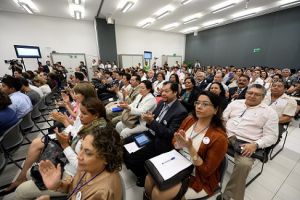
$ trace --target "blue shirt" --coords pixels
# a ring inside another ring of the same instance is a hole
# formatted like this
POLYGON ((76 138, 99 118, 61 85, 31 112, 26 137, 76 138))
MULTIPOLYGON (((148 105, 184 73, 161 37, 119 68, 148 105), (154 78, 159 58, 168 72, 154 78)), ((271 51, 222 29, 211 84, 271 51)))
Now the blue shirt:
POLYGON ((9 107, 15 111, 19 120, 21 118, 23 117, 29 112, 33 109, 32 104, 30 98, 26 95, 22 93, 21 94, 20 90, 9 95, 10 99, 11 99, 12 103, 9 107))
POLYGON ((0 110, 0 136, 8 129, 12 126, 18 122, 18 119, 15 111, 8 107, 4 108, 5 109, 0 110))

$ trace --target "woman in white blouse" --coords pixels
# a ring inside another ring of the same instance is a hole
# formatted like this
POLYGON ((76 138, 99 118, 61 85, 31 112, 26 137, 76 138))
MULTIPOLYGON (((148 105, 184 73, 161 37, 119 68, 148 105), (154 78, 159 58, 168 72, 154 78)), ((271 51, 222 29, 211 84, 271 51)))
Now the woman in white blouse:
POLYGON ((34 78, 33 81, 32 81, 35 86, 37 86, 40 90, 41 88, 41 90, 43 94, 43 96, 47 96, 46 95, 51 93, 51 89, 49 85, 47 84, 47 80, 42 77, 38 77, 38 76, 34 78))
POLYGON ((121 104, 118 106, 124 109, 129 110, 130 114, 138 116, 138 120, 136 125, 133 129, 128 127, 121 121, 117 123, 116 128, 117 132, 124 138, 125 138, 135 133, 143 132, 149 129, 146 127, 146 123, 141 117, 142 113, 151 112, 156 108, 156 100, 152 93, 152 84, 149 80, 145 80, 140 83, 140 89, 139 91, 140 93, 131 104, 128 105, 127 103, 123 102, 119 103, 121 104))
POLYGON ((155 96, 160 96, 161 94, 161 89, 163 85, 163 84, 165 81, 165 77, 163 73, 162 72, 158 72, 160 73, 157 73, 157 80, 153 83, 154 95, 155 96))

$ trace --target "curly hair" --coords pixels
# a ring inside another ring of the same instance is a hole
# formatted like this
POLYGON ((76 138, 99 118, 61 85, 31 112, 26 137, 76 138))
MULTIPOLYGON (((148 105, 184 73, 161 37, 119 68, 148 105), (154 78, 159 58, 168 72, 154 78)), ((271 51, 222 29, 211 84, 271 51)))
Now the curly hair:
POLYGON ((92 145, 96 150, 99 156, 100 157, 104 158, 107 163, 106 168, 108 172, 120 171, 122 169, 123 147, 122 141, 120 136, 119 134, 112 125, 108 125, 105 127, 94 127, 88 134, 94 137, 92 145))

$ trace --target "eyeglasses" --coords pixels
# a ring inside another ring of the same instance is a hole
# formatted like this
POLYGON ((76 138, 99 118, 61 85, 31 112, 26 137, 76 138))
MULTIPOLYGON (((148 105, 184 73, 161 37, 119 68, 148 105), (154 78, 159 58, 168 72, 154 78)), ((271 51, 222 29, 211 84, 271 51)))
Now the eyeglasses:
POLYGON ((246 93, 251 96, 252 95, 256 96, 254 97, 260 97, 264 95, 260 93, 256 93, 251 91, 247 91, 246 93))
POLYGON ((200 106, 204 107, 204 108, 208 106, 210 106, 214 105, 208 102, 204 102, 196 101, 194 102, 194 106, 200 106))

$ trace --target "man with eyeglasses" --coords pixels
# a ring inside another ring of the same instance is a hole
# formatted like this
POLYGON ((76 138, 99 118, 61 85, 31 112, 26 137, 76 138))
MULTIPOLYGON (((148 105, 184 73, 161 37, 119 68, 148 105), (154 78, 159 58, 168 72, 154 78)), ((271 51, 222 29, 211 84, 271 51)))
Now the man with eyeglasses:
POLYGON ((245 191, 247 177, 254 163, 254 160, 251 156, 257 149, 271 146, 277 141, 278 129, 278 117, 275 111, 270 107, 262 102, 266 93, 265 88, 259 84, 252 84, 247 91, 244 100, 236 100, 230 103, 223 113, 223 119, 226 124, 226 128, 229 139, 229 145, 234 146, 233 142, 237 139, 246 142, 240 146, 239 145, 240 151, 238 154, 235 148, 234 160, 235 164, 229 181, 222 196, 218 196, 217 200, 223 199, 227 200, 231 199, 238 200, 243 200, 245 191))

